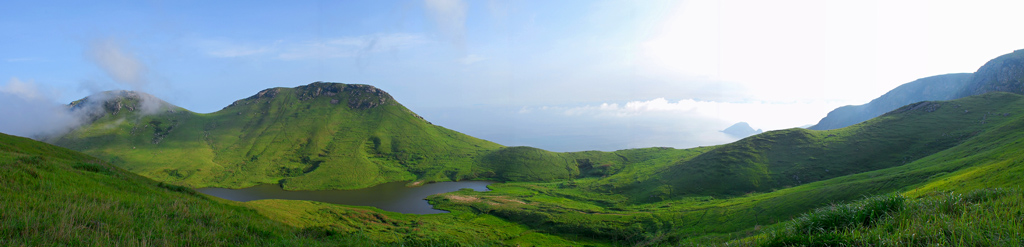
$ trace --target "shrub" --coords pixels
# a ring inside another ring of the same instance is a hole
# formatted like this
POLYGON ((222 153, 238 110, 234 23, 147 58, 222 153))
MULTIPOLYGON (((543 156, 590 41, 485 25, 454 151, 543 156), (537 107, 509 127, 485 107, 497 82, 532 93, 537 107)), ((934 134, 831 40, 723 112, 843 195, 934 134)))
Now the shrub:
POLYGON ((810 213, 804 215, 794 221, 794 227, 797 232, 809 234, 828 232, 845 229, 850 227, 861 226, 869 227, 874 224, 883 217, 900 210, 904 208, 905 197, 899 194, 889 196, 878 196, 865 199, 856 203, 837 205, 833 205, 818 209, 810 213))
POLYGON ((96 164, 90 163, 80 163, 82 162, 72 165, 72 168, 79 170, 90 172, 98 173, 106 175, 112 175, 113 173, 110 169, 104 166, 96 164))

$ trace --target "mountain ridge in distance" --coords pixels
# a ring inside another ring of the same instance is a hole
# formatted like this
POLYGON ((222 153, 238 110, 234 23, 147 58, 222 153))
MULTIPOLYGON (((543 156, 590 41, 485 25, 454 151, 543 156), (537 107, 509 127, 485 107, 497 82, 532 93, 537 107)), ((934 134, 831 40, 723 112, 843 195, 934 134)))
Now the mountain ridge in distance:
POLYGON ((838 107, 831 111, 815 125, 808 129, 821 130, 838 129, 868 120, 905 105, 922 101, 949 100, 996 91, 1024 94, 1024 50, 1017 50, 1011 53, 1005 54, 990 60, 983 65, 975 73, 959 73, 939 75, 923 78, 901 85, 864 105, 838 107))

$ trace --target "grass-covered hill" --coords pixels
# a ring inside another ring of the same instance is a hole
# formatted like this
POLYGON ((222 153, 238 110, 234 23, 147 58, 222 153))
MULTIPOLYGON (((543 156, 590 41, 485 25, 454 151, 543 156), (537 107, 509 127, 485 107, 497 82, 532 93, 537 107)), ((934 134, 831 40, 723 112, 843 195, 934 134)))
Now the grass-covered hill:
POLYGON ((372 86, 331 83, 314 83, 296 88, 275 88, 264 90, 251 97, 237 101, 220 111, 208 114, 198 114, 169 105, 160 111, 141 111, 146 101, 131 97, 103 97, 99 100, 85 99, 75 103, 96 101, 95 105, 104 106, 92 123, 49 142, 99 157, 136 173, 161 181, 194 187, 245 187, 260 183, 279 183, 289 189, 360 188, 386 182, 415 180, 434 181, 470 179, 498 174, 485 167, 475 165, 486 154, 501 147, 497 144, 462 134, 427 122, 394 100, 389 94, 372 86))

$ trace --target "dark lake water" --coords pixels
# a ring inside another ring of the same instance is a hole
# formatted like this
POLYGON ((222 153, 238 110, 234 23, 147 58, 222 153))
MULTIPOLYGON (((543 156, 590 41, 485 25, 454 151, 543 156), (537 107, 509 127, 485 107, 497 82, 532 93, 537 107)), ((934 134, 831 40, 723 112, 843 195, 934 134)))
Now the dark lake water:
POLYGON ((370 206, 393 212, 416 214, 424 214, 447 213, 447 211, 434 209, 425 199, 427 196, 454 191, 464 188, 469 188, 479 191, 488 191, 487 185, 495 182, 492 181, 462 181, 458 182, 444 182, 432 183, 416 187, 405 187, 406 182, 396 182, 381 184, 373 187, 355 190, 294 191, 285 191, 279 185, 267 184, 241 189, 209 188, 195 189, 199 192, 209 195, 231 200, 244 202, 253 200, 270 199, 306 200, 348 205, 370 206))

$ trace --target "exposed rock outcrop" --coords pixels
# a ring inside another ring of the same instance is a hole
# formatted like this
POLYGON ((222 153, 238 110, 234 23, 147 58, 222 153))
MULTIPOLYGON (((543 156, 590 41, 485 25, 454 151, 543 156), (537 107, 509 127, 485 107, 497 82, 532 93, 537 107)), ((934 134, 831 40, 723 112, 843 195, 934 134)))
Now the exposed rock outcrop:
MULTIPOLYGON (((360 110, 369 109, 386 104, 394 104, 393 97, 383 90, 370 85, 333 83, 323 82, 318 81, 304 86, 297 87, 296 94, 297 99, 302 101, 311 100, 323 97, 329 97, 330 104, 338 104, 345 101, 351 109, 356 109, 360 110)), ((280 92, 281 88, 273 88, 260 91, 255 95, 242 100, 235 101, 230 105, 224 108, 232 107, 238 105, 247 105, 255 103, 266 102, 275 98, 280 92)))
POLYGON ((962 89, 959 93, 958 98, 998 91, 1020 94, 1024 94, 1024 49, 1017 50, 1012 53, 1006 54, 989 61, 975 72, 973 80, 962 89))

